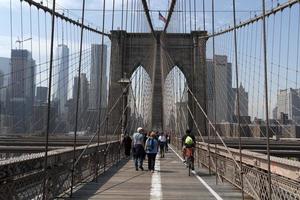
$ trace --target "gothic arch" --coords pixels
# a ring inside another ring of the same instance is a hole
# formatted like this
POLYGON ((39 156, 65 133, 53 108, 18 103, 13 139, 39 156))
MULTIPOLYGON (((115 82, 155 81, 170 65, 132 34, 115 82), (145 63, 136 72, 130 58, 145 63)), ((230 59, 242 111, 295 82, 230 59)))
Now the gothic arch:
MULTIPOLYGON (((111 105, 118 97, 121 93, 121 89, 117 82, 126 74, 129 78, 138 66, 143 65, 150 77, 152 83, 152 96, 156 98, 152 102, 152 115, 151 120, 153 129, 163 130, 163 98, 162 91, 165 79, 172 68, 177 65, 186 77, 188 86, 193 92, 200 104, 206 109, 206 102, 205 98, 206 92, 206 69, 205 65, 206 39, 206 32, 202 31, 196 31, 189 34, 183 34, 156 32, 156 40, 151 33, 127 33, 124 31, 112 31, 111 36, 111 61, 110 74, 111 78, 109 98, 111 105)), ((119 104, 116 109, 111 115, 110 126, 114 127, 118 124, 117 119, 121 112, 121 107, 119 104)), ((200 114, 194 113, 196 119, 201 125, 201 127, 205 127, 205 120, 200 114)), ((190 107, 194 110, 195 105, 189 102, 190 107)))

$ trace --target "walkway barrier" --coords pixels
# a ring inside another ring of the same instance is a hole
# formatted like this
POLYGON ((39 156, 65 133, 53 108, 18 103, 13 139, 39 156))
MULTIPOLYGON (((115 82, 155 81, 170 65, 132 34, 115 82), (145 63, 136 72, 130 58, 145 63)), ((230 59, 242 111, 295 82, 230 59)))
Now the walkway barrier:
MULTIPOLYGON (((268 197, 267 187, 268 189, 267 174, 267 156, 264 154, 252 152, 243 149, 242 153, 243 163, 242 167, 244 187, 244 191, 255 199, 268 200, 272 199, 281 200, 300 200, 300 162, 277 157, 271 157, 272 187, 272 197, 268 197), (251 186, 256 191, 256 195, 251 188, 251 186), (248 182, 244 180, 248 178, 248 182)), ((197 142, 195 154, 195 164, 198 163, 198 167, 205 166, 215 173, 217 172, 221 180, 226 180, 241 190, 241 180, 240 173, 233 160, 232 157, 223 146, 219 145, 210 144, 210 147, 208 148, 208 143, 201 142, 197 142), (210 148, 210 154, 208 150, 210 148)), ((235 160, 239 163, 240 156, 239 149, 229 148, 235 160)), ((179 152, 181 151, 181 139, 175 137, 172 142, 179 152)))
MULTIPOLYGON (((43 183, 45 175, 44 168, 44 153, 38 153, 19 157, 3 161, 0 161, 0 200, 5 200, 16 199, 20 200, 37 199, 42 199, 43 193, 43 183)), ((117 163, 120 159, 120 153, 119 149, 120 143, 116 141, 106 143, 101 143, 98 149, 98 144, 93 144, 88 147, 82 156, 75 168, 74 177, 74 186, 75 186, 81 183, 91 181, 96 179, 95 174, 101 174, 108 168, 117 163), (98 173, 96 173, 96 169, 98 169, 98 173)), ((73 147, 49 151, 48 154, 48 168, 46 180, 46 199, 52 199, 70 191, 71 183, 71 175, 73 160, 73 147)), ((85 145, 76 148, 76 159, 82 152, 86 146, 85 145)))

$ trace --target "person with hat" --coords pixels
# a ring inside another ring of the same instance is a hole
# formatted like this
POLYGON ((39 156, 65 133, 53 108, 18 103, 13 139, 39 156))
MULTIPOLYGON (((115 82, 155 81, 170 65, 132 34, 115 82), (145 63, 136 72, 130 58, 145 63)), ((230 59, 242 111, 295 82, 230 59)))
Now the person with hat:
POLYGON ((144 170, 143 165, 143 161, 145 156, 144 143, 144 137, 145 137, 143 133, 144 131, 142 127, 139 127, 137 130, 137 132, 133 134, 133 154, 134 162, 136 170, 137 172, 138 170, 139 169, 144 170))

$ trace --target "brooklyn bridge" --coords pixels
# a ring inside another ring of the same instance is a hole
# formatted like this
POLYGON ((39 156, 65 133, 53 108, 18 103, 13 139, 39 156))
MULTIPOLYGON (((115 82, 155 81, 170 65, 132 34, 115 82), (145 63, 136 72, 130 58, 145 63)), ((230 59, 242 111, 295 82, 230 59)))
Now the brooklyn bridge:
POLYGON ((0 146, 0 200, 35 199, 215 199, 245 199, 280 200, 300 199, 300 88, 299 84, 300 30, 300 0, 255 0, 251 1, 233 0, 229 1, 213 0, 95 0, 91 1, 79 0, 72 1, 60 0, 1 0, 0 5, 0 146), (157 152, 154 173, 146 168, 147 158, 143 167, 135 168, 132 158, 137 140, 133 134, 142 129, 145 138, 152 131, 167 137, 167 150, 164 156, 159 156, 164 147, 157 152), (182 152, 186 130, 190 130, 195 139, 193 150, 194 163, 190 176, 182 152), (134 142, 125 144, 126 138, 134 142), (123 151, 129 147, 129 155, 123 151))

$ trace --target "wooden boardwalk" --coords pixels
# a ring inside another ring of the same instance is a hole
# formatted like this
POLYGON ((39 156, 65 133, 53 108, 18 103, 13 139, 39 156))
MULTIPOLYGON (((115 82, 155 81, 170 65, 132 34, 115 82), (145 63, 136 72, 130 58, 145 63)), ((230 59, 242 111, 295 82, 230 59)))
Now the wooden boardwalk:
MULTIPOLYGON (((215 180, 215 176, 209 176, 207 169, 197 169, 197 174, 199 174, 200 178, 193 175, 189 177, 187 169, 175 153, 169 150, 169 151, 164 158, 157 158, 157 164, 155 173, 152 173, 147 170, 143 171, 135 171, 132 160, 126 161, 111 169, 100 177, 98 183, 92 182, 86 184, 75 192, 72 199, 87 200, 85 199, 113 200, 111 199, 130 200, 139 199, 144 200, 148 199, 153 200, 163 199, 168 200, 176 200, 187 199, 185 200, 199 199, 208 200, 213 199, 236 200, 241 199, 241 192, 228 183, 220 183, 216 185, 215 180)), ((144 168, 147 169, 147 162, 144 162, 144 168)))

